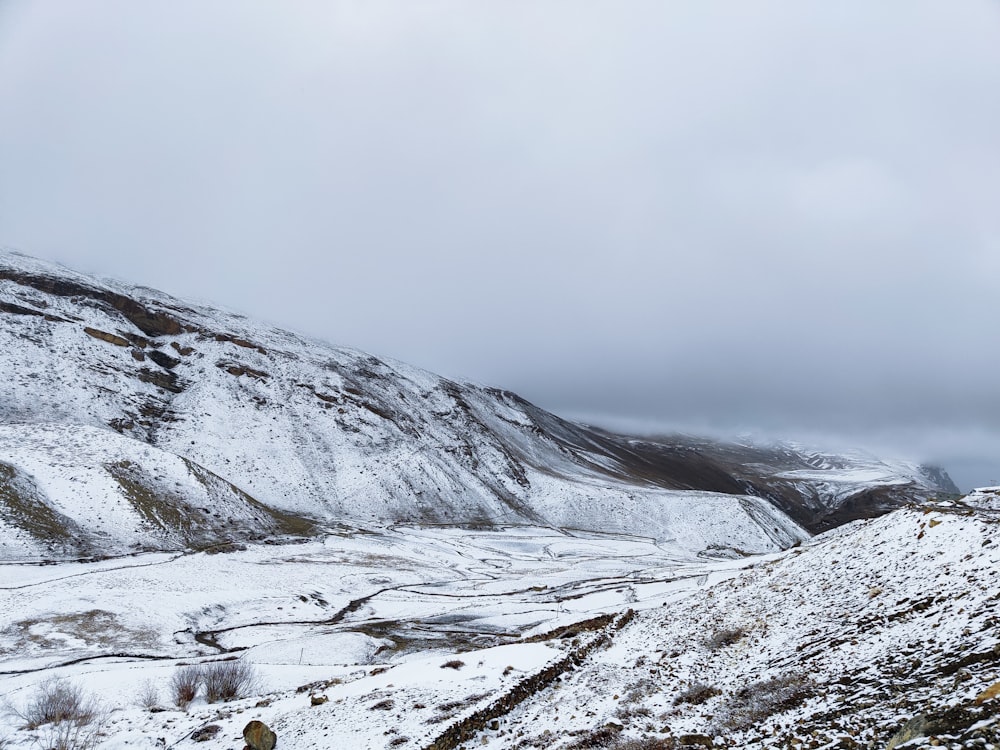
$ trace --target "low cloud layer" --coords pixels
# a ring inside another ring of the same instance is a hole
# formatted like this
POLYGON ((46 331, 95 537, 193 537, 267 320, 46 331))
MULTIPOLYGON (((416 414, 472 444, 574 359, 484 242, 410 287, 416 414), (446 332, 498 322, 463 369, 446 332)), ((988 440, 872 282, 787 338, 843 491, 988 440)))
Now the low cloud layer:
POLYGON ((1000 279, 1000 6, 989 2, 705 2, 701 3, 461 2, 126 2, 34 3, 14 0, 0 7, 0 243, 81 269, 220 303, 316 336, 418 364, 434 371, 507 387, 558 413, 608 424, 771 434, 851 444, 946 464, 965 487, 1000 478, 1000 346, 996 330, 1000 279))

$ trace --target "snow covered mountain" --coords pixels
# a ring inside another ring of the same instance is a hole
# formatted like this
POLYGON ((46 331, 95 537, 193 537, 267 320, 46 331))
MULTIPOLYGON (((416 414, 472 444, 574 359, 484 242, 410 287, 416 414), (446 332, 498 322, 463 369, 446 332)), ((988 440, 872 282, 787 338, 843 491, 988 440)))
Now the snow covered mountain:
POLYGON ((873 516, 936 493, 956 491, 945 476, 914 465, 887 463, 865 455, 835 456, 795 448, 726 444, 684 437, 639 440, 563 420, 506 391, 450 381, 409 366, 318 342, 226 312, 182 302, 156 291, 90 277, 15 253, 0 252, 0 553, 8 559, 181 548, 305 533, 326 526, 410 523, 489 526, 523 524, 637 534, 673 543, 684 553, 745 554, 785 549, 815 532, 855 518, 873 516))

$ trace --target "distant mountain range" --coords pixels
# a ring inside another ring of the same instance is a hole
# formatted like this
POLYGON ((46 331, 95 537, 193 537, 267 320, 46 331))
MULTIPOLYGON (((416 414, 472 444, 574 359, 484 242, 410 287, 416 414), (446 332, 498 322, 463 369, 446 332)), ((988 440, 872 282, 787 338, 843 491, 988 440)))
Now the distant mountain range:
POLYGON ((119 554, 141 550, 212 546, 309 534, 340 525, 432 524, 494 526, 526 524, 642 535, 676 546, 679 554, 736 555, 785 549, 815 532, 940 494, 958 492, 944 471, 856 454, 832 455, 785 444, 765 447, 678 436, 647 438, 619 435, 562 419, 504 390, 448 380, 406 365, 309 339, 227 312, 182 302, 154 290, 93 278, 19 254, 0 251, 0 558, 12 559, 119 554))

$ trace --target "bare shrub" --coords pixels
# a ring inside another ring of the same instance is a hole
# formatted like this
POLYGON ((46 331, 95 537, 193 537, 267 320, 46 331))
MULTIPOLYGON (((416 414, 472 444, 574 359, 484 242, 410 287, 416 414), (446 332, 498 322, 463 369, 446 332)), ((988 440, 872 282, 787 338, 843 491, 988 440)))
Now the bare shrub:
POLYGON ((718 688, 696 681, 686 689, 677 695, 674 701, 674 706, 685 703, 694 705, 698 705, 704 703, 712 697, 722 693, 718 688))
POLYGON ((151 711, 160 708, 160 701, 159 690, 154 680, 150 679, 143 682, 139 689, 134 702, 141 708, 151 711))
POLYGON ((202 668, 196 665, 180 666, 171 678, 170 689, 174 704, 184 711, 196 697, 202 681, 202 668))
POLYGON ((619 736, 620 728, 616 726, 606 726, 589 732, 585 735, 571 744, 567 746, 567 750, 588 750, 591 748, 611 748, 616 747, 620 740, 619 736))
POLYGON ((45 725, 38 733, 35 739, 35 743, 46 750, 92 750, 96 748, 102 736, 104 724, 103 714, 99 713, 83 723, 71 720, 62 721, 45 725))
POLYGON ((86 695, 81 688, 63 679, 52 678, 42 682, 20 716, 26 729, 32 730, 48 724, 71 723, 86 725, 95 720, 100 712, 100 707, 96 700, 86 695))
POLYGON ((213 662, 202 667, 202 680, 205 687, 206 700, 210 703, 225 702, 247 697, 258 687, 257 673, 252 663, 243 659, 213 662))
POLYGON ((735 693, 730 703, 722 707, 715 717, 717 724, 713 729, 713 733, 720 733, 724 730, 733 731, 743 730, 780 712, 786 711, 796 707, 813 695, 815 688, 814 684, 807 678, 791 675, 783 675, 772 679, 751 683, 735 693))
POLYGON ((620 705, 614 712, 615 718, 627 726, 641 718, 648 718, 653 716, 653 712, 648 708, 644 706, 640 706, 620 705))
POLYGON ((741 628, 735 628, 731 629, 726 629, 718 630, 705 640, 705 646, 713 651, 733 645, 744 637, 747 633, 741 628))

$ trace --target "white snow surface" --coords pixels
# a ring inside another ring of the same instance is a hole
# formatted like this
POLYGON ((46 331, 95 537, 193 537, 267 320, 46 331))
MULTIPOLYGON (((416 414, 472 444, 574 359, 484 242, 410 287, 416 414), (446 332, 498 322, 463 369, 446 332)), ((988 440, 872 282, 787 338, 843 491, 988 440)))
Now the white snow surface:
MULTIPOLYGON (((400 527, 377 532, 360 530, 300 544, 258 545, 227 553, 155 553, 108 560, 50 565, 4 564, 0 574, 0 695, 21 712, 46 678, 62 677, 99 694, 112 716, 102 748, 153 747, 161 735, 173 747, 201 725, 215 720, 227 727, 225 738, 236 736, 250 718, 264 719, 297 747, 324 747, 335 736, 352 747, 382 747, 397 734, 417 741, 435 736, 452 720, 471 711, 564 655, 563 642, 524 642, 520 638, 628 607, 654 607, 737 572, 747 561, 689 562, 647 539, 521 528, 486 531, 400 527), (261 673, 260 694, 234 704, 207 705, 202 697, 185 713, 169 704, 169 680, 180 663, 206 663, 222 657, 220 649, 235 649, 261 673), (151 680, 169 711, 151 714, 134 706, 139 690, 151 680), (330 702, 314 709, 308 706, 309 692, 326 694, 330 702), (321 680, 331 684, 295 694, 294 687, 321 680), (388 698, 393 710, 368 708, 388 698), (454 659, 465 662, 457 669, 440 666, 454 659), (207 645, 202 635, 209 634, 219 646, 207 645), (264 696, 272 705, 253 709, 264 696)), ((0 721, 0 735, 30 747, 39 734, 21 729, 15 713, 0 721)))

